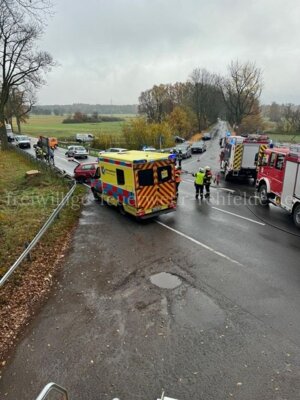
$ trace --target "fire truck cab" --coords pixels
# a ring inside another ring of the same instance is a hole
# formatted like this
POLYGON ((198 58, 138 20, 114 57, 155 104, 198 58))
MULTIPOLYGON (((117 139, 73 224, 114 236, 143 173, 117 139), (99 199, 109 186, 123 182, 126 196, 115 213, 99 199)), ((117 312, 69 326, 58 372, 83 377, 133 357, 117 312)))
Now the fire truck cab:
POLYGON ((257 160, 264 150, 268 147, 269 141, 266 136, 258 135, 247 136, 249 137, 235 136, 229 136, 225 138, 224 148, 221 150, 220 159, 222 163, 221 168, 225 176, 225 180, 242 177, 243 178, 247 177, 256 179, 257 165, 257 160))
POLYGON ((258 161, 258 173, 256 185, 260 200, 261 205, 265 206, 271 203, 284 209, 293 215, 293 219, 296 226, 300 229, 300 145, 299 145, 288 148, 274 148, 266 149, 261 157, 258 161))

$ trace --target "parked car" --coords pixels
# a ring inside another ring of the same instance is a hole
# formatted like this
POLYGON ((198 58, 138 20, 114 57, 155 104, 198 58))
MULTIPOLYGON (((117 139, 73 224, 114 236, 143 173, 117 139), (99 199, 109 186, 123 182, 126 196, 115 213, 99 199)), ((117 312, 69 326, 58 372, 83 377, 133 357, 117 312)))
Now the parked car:
POLYGON ((174 151, 177 155, 181 150, 183 160, 184 159, 189 158, 192 156, 191 151, 191 146, 188 144, 180 144, 175 147, 174 151))
POLYGON ((211 134, 209 133, 205 133, 202 138, 202 140, 207 141, 207 140, 211 140, 211 134))
POLYGON ((91 162, 87 163, 79 163, 74 169, 74 178, 79 182, 89 182, 92 177, 94 177, 98 164, 97 162, 91 162))
POLYGON ((191 147, 191 152, 194 153, 202 153, 206 151, 206 146, 205 142, 201 140, 201 141, 194 142, 191 147))
POLYGON ((154 152, 158 152, 160 151, 154 148, 155 147, 148 146, 150 147, 145 147, 144 146, 143 151, 154 152))
POLYGON ((17 147, 22 148, 31 148, 31 141, 29 137, 24 135, 16 135, 15 138, 15 142, 17 147))
POLYGON ((78 146, 74 145, 76 146, 68 146, 68 151, 64 154, 68 156, 66 157, 81 158, 88 158, 88 154, 89 154, 88 150, 86 149, 82 146, 78 146))
POLYGON ((128 150, 124 148, 108 148, 108 149, 101 151, 100 150, 98 154, 99 156, 105 153, 112 153, 110 152, 120 153, 128 150))
POLYGON ((94 135, 93 135, 89 133, 77 133, 76 136, 76 141, 80 143, 85 142, 90 142, 94 140, 94 135))

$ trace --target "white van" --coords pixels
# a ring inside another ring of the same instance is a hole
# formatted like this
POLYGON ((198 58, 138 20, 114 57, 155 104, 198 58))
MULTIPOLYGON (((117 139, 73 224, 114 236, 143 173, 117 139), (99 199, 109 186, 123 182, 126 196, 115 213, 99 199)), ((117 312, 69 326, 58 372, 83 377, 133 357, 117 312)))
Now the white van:
POLYGON ((14 135, 12 131, 12 128, 10 124, 5 124, 6 130, 8 141, 9 142, 11 142, 15 140, 14 135))
POLYGON ((76 136, 76 141, 79 142, 90 142, 94 140, 94 135, 93 135, 89 133, 77 133, 76 136))

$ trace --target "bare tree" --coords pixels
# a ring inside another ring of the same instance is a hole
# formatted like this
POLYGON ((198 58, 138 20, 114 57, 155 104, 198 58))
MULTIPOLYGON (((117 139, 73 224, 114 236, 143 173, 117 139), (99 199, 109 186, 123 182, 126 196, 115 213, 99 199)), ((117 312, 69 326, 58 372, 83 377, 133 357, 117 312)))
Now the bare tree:
POLYGON ((198 130, 200 131, 208 126, 210 122, 218 116, 220 102, 219 102, 221 95, 219 87, 217 85, 217 76, 204 69, 196 68, 192 73, 189 80, 191 87, 191 107, 195 113, 197 118, 198 124, 198 130))
POLYGON ((21 93, 27 85, 35 89, 39 88, 44 82, 44 73, 48 71, 54 64, 52 57, 48 52, 40 51, 36 48, 36 43, 42 33, 42 29, 39 24, 29 23, 23 23, 23 15, 16 11, 13 16, 3 0, 0 0, 0 138, 4 149, 7 144, 7 140, 5 128, 5 107, 8 101, 10 95, 16 87, 21 93))
POLYGON ((169 85, 159 84, 161 85, 154 85, 152 89, 142 92, 139 98, 139 105, 138 109, 140 114, 146 114, 148 122, 152 122, 161 123, 164 119, 166 115, 170 113, 173 109, 173 101, 171 95, 171 86, 169 85))
POLYGON ((34 89, 29 87, 22 91, 21 91, 14 87, 12 90, 5 108, 5 117, 9 122, 12 126, 12 118, 15 116, 18 130, 18 133, 21 133, 21 123, 25 123, 29 117, 29 114, 32 108, 36 104, 37 98, 36 100, 36 95, 34 89))
POLYGON ((300 130, 300 111, 299 107, 289 103, 284 106, 283 113, 283 129, 288 133, 294 132, 299 134, 300 130))
POLYGON ((243 64, 238 61, 232 61, 229 67, 229 78, 219 78, 219 84, 227 109, 229 122, 239 125, 244 117, 257 114, 257 107, 255 107, 259 100, 262 90, 263 85, 262 78, 262 74, 260 69, 256 67, 254 63, 248 62, 243 64))
POLYGON ((52 0, 1 0, 0 3, 1 7, 5 7, 11 15, 14 20, 16 12, 21 13, 25 19, 37 22, 43 24, 47 16, 52 15, 52 0))

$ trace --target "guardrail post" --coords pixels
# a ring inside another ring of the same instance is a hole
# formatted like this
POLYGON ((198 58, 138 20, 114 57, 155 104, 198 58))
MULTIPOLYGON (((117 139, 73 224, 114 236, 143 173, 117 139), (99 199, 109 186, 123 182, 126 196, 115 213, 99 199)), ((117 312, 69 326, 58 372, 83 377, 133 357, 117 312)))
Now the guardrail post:
MULTIPOLYGON (((31 261, 31 254, 29 251, 26 257, 28 261, 31 261)), ((28 247, 30 243, 29 242, 25 242, 25 246, 24 244, 25 249, 25 251, 28 247)))

